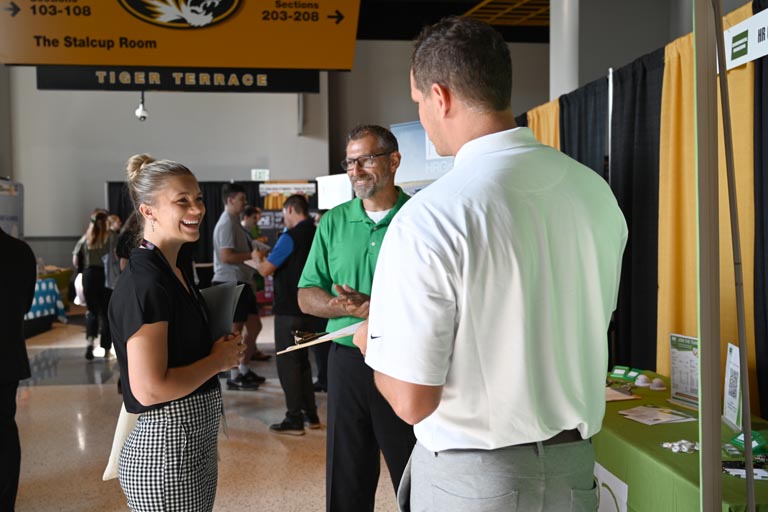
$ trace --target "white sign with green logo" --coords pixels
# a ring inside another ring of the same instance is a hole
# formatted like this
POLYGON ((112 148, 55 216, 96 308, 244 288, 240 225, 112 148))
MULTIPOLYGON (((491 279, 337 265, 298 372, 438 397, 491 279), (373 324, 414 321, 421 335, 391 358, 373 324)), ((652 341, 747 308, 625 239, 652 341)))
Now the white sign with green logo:
POLYGON ((698 339, 677 334, 670 334, 671 396, 670 400, 679 404, 698 408, 698 385, 699 381, 698 362, 698 339))
POLYGON ((598 494, 598 510, 601 512, 627 512, 628 484, 621 480, 601 465, 596 462, 594 468, 594 473, 598 494))
POLYGON ((726 49, 725 55, 728 70, 764 56, 768 54, 768 8, 724 31, 724 41, 726 49))

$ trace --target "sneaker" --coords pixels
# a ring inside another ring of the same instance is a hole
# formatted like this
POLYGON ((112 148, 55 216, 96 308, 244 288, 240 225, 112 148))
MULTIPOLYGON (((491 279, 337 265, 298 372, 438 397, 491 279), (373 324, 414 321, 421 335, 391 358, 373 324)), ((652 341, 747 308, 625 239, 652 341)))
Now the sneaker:
POLYGON ((257 386, 265 382, 266 378, 257 374, 250 369, 245 375, 240 374, 242 378, 247 382, 255 383, 257 386))
POLYGON ((85 357, 88 360, 93 360, 94 358, 94 348, 92 345, 88 345, 86 350, 85 357))
POLYGON ((313 390, 316 392, 327 392, 327 386, 323 384, 316 380, 313 384, 313 390))
POLYGON ((258 383, 246 380, 243 375, 239 375, 234 379, 228 378, 226 382, 227 384, 227 388, 231 390, 243 390, 254 391, 258 389, 259 385, 258 383))
POLYGON ((295 419, 287 416, 281 423, 274 424, 269 427, 270 431, 278 434, 300 436, 305 434, 304 424, 302 419, 295 419))
POLYGON ((319 429, 323 427, 317 413, 308 413, 304 412, 304 420, 308 425, 310 429, 319 429))
POLYGON ((106 357, 106 350, 102 347, 98 346, 98 347, 93 348, 92 355, 95 357, 103 358, 106 357))
POLYGON ((270 359, 271 355, 263 352, 259 350, 257 350, 251 355, 251 360, 256 361, 266 361, 270 359))

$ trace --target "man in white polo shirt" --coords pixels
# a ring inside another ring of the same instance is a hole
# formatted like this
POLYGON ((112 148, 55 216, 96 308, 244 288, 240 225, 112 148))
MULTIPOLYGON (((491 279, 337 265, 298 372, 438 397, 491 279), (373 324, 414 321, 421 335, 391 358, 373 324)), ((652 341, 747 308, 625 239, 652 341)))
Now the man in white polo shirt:
POLYGON ((627 238, 626 222, 608 185, 596 173, 559 152, 538 142, 528 128, 516 128, 510 105, 511 65, 508 49, 502 37, 488 25, 468 18, 449 18, 425 29, 418 38, 412 60, 411 89, 423 126, 440 155, 456 155, 453 169, 412 198, 393 221, 381 249, 374 280, 367 333, 362 330, 354 337, 374 371, 377 386, 399 416, 415 426, 417 443, 398 492, 401 510, 419 511, 434 510, 595 510, 597 501, 593 481, 594 454, 589 438, 600 430, 605 408, 604 382, 607 369, 607 328, 616 303, 622 257, 627 238))

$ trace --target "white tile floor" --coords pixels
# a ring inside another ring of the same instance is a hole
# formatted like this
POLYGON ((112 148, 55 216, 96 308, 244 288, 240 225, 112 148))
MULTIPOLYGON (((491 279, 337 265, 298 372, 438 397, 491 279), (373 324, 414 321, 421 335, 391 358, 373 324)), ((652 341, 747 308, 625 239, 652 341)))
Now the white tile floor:
MULTIPOLYGON (((31 385, 19 388, 17 417, 22 445, 22 467, 16 512, 96 512, 128 510, 117 480, 102 482, 101 477, 109 453, 121 399, 116 392, 115 360, 88 362, 83 357, 85 347, 84 328, 73 325, 55 324, 52 330, 27 340, 29 354, 40 377, 31 385)), ((256 392, 225 391, 225 406, 230 438, 220 440, 219 481, 215 511, 285 511, 310 512, 324 510, 325 430, 310 430, 302 437, 274 435, 267 430, 269 425, 282 419, 284 412, 283 394, 274 373, 274 356, 270 361, 257 363, 256 371, 268 377, 267 382, 256 392)), ((397 509, 390 479, 382 460, 382 474, 377 495, 376 511, 393 511, 397 509)), ((274 354, 272 318, 267 316, 258 342, 261 349, 274 354)), ((326 394, 317 394, 321 420, 325 422, 326 394)))

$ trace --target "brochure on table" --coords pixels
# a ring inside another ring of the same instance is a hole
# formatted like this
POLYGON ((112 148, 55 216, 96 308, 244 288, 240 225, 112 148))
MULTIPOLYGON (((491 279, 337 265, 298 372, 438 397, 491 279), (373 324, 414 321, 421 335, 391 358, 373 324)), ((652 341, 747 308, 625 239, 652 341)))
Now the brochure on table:
POLYGON ((670 402, 698 409, 698 381, 699 377, 698 366, 698 339, 677 334, 670 334, 671 394, 670 402))
POLYGON ((664 408, 653 405, 645 405, 619 411, 620 414, 629 419, 648 425, 654 425, 664 423, 676 423, 696 421, 696 418, 682 412, 667 408, 664 408))
POLYGON ((741 431, 742 427, 741 408, 741 391, 740 370, 739 347, 729 343, 728 346, 726 364, 725 369, 723 413, 723 421, 731 428, 737 431, 741 431))

